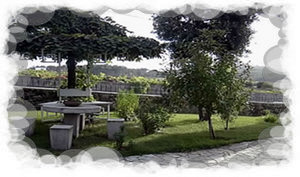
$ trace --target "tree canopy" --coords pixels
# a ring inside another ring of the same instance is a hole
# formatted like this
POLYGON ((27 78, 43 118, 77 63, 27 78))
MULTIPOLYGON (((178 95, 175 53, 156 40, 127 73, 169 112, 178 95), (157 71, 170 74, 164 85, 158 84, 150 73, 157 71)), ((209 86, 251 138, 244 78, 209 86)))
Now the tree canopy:
MULTIPOLYGON (((257 19, 257 11, 254 9, 249 9, 249 11, 246 15, 239 14, 236 12, 220 12, 215 18, 209 19, 204 19, 198 16, 193 12, 185 15, 177 13, 173 11, 168 11, 162 14, 157 15, 157 14, 153 16, 154 24, 154 30, 158 35, 160 39, 168 41, 169 43, 168 49, 172 52, 172 58, 182 57, 182 50, 186 49, 186 44, 196 42, 205 42, 208 40, 207 35, 207 31, 218 31, 222 35, 214 36, 215 40, 217 37, 218 44, 223 46, 221 47, 225 49, 227 54, 230 53, 234 55, 240 56, 245 53, 250 52, 247 48, 250 40, 250 36, 254 33, 250 26, 253 21, 257 19)), ((211 52, 217 55, 222 55, 221 51, 215 51, 214 47, 202 45, 203 49, 206 51, 211 52)))
MULTIPOLYGON (((75 71, 76 62, 84 60, 90 61, 97 60, 110 60, 116 57, 121 60, 138 61, 144 58, 160 57, 160 54, 163 50, 163 46, 156 40, 149 38, 132 36, 128 36, 129 31, 125 27, 118 24, 109 17, 102 18, 98 15, 92 12, 82 12, 65 9, 58 9, 53 12, 53 17, 45 23, 37 25, 30 25, 26 27, 27 39, 17 44, 16 51, 22 54, 26 54, 27 57, 31 59, 36 59, 37 57, 41 57, 42 51, 46 54, 55 54, 60 53, 62 58, 67 59, 68 71, 71 83, 70 87, 75 87, 71 80, 75 80, 75 71)), ((23 14, 28 20, 38 18, 39 15, 43 15, 44 12, 37 11, 35 14, 23 14)))

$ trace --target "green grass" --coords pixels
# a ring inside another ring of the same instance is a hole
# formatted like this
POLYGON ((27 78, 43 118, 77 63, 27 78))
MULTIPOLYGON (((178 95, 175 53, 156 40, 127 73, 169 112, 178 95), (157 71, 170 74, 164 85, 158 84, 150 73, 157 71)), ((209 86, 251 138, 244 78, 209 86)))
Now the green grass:
MULTIPOLYGON (((234 143, 259 139, 258 138, 259 134, 265 129, 279 124, 264 122, 263 117, 251 117, 241 116, 230 124, 230 130, 224 130, 224 122, 216 116, 213 116, 213 124, 217 139, 213 140, 209 137, 207 122, 199 122, 197 114, 175 114, 159 132, 151 135, 143 135, 142 130, 138 122, 125 122, 125 129, 127 136, 125 137, 124 148, 120 151, 124 156, 154 153, 175 152, 183 152, 195 150, 211 148, 234 143)), ((115 148, 115 142, 107 139, 105 120, 98 120, 93 124, 87 125, 84 131, 82 131, 79 137, 73 141, 72 149, 84 149, 96 146, 104 146, 112 148, 115 148)), ((50 149, 49 136, 49 127, 56 122, 42 122, 38 120, 37 122, 35 134, 30 138, 35 142, 37 147, 47 149, 58 155, 62 152, 59 151, 54 151, 50 149)), ((112 117, 117 117, 113 112, 112 117)))

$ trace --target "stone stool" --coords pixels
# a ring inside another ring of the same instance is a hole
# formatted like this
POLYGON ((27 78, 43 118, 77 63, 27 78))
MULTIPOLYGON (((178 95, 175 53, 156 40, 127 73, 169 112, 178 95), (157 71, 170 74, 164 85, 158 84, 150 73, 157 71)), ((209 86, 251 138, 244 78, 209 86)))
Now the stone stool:
POLYGON ((15 117, 11 118, 9 118, 9 121, 11 125, 13 125, 14 128, 21 129, 24 131, 25 136, 29 136, 33 135, 35 127, 36 118, 28 117, 24 118, 18 117, 13 118, 15 117))
POLYGON ((112 139, 112 140, 116 139, 114 137, 114 135, 117 133, 121 132, 121 128, 124 124, 124 119, 107 119, 107 129, 108 139, 112 139))
POLYGON ((24 118, 28 121, 29 125, 25 130, 25 136, 30 136, 34 134, 34 131, 36 122, 36 118, 26 117, 28 118, 24 118))
POLYGON ((50 127, 50 140, 51 148, 57 150, 66 150, 71 148, 73 135, 73 125, 54 125, 50 127))

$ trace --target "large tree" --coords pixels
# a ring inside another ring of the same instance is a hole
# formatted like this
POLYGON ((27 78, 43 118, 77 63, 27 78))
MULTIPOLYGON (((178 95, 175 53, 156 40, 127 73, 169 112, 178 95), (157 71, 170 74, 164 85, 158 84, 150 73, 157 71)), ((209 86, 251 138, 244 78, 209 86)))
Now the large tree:
POLYGON ((227 106, 231 106, 230 110, 238 110, 238 106, 234 107, 237 102, 245 101, 245 99, 238 99, 237 96, 242 95, 246 98, 245 92, 240 92, 240 88, 244 86, 244 82, 240 81, 247 78, 247 72, 244 72, 242 77, 237 75, 238 68, 248 68, 248 64, 243 64, 238 57, 248 52, 247 47, 249 44, 250 37, 253 32, 249 26, 256 18, 256 11, 250 9, 248 14, 243 15, 232 12, 228 13, 224 12, 211 19, 203 19, 192 13, 184 15, 175 13, 171 11, 158 15, 154 15, 154 29, 160 38, 169 42, 168 48, 171 53, 171 68, 167 71, 169 84, 172 91, 172 95, 188 101, 190 104, 198 107, 200 120, 207 120, 211 137, 215 139, 211 118, 214 111, 218 111, 227 118, 228 116, 224 114, 227 109, 221 109, 227 106), (234 90, 231 86, 231 81, 239 80, 235 83, 234 90), (228 101, 226 99, 232 99, 231 104, 220 104, 228 101))
MULTIPOLYGON (((60 53, 62 58, 67 60, 68 74, 68 88, 74 88, 76 77, 75 70, 77 62, 84 60, 91 62, 94 60, 110 60, 117 57, 121 60, 137 61, 145 58, 160 57, 163 48, 155 39, 140 37, 128 36, 129 31, 123 26, 116 23, 109 17, 102 18, 97 14, 90 12, 75 11, 63 8, 55 10, 52 17, 45 23, 37 25, 30 25, 26 27, 27 39, 17 44, 16 51, 22 54, 26 54, 27 57, 31 59, 41 58, 42 50, 44 54, 55 54, 60 53)), ((39 11, 33 14, 22 14, 30 20, 34 20, 40 16, 45 15, 45 12, 39 11)), ((15 27, 21 24, 13 24, 15 27)))
MULTIPOLYGON (((168 11, 162 14, 156 14, 153 16, 154 24, 153 22, 154 31, 158 36, 161 39, 169 42, 168 48, 171 52, 171 57, 174 59, 184 57, 189 53, 183 51, 186 50, 189 43, 198 42, 202 42, 204 43, 211 39, 204 34, 208 31, 218 31, 223 33, 220 35, 215 35, 214 37, 224 50, 220 50, 220 48, 215 48, 208 45, 202 45, 202 49, 216 55, 228 54, 229 53, 236 56, 240 56, 251 51, 247 50, 250 41, 250 37, 254 32, 251 27, 252 22, 257 19, 257 14, 260 10, 248 9, 248 13, 243 15, 236 12, 224 12, 220 11, 215 18, 209 19, 204 19, 192 12, 188 14, 178 14, 174 11, 168 11)), ((206 9, 202 10, 204 14, 206 9)))

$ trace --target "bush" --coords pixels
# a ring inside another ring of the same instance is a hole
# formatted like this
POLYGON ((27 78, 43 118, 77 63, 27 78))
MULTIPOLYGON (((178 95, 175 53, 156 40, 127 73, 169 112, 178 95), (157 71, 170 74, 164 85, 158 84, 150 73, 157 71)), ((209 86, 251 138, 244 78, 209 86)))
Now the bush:
POLYGON ((123 127, 122 125, 121 130, 119 133, 115 133, 114 136, 116 142, 116 146, 117 150, 121 150, 122 146, 124 142, 125 135, 124 126, 123 127))
POLYGON ((137 116, 142 125, 144 132, 147 136, 147 134, 151 134, 158 130, 165 125, 165 123, 171 116, 166 108, 165 108, 158 104, 156 104, 148 98, 147 98, 141 102, 139 108, 137 116))
POLYGON ((124 120, 126 121, 130 119, 134 119, 136 118, 135 111, 138 109, 139 105, 139 96, 135 94, 134 94, 133 90, 129 91, 120 91, 117 96, 116 106, 116 110, 119 117, 126 119, 124 120))
POLYGON ((275 114, 270 112, 270 110, 265 110, 265 112, 264 121, 267 122, 274 123, 278 121, 278 115, 275 114))

